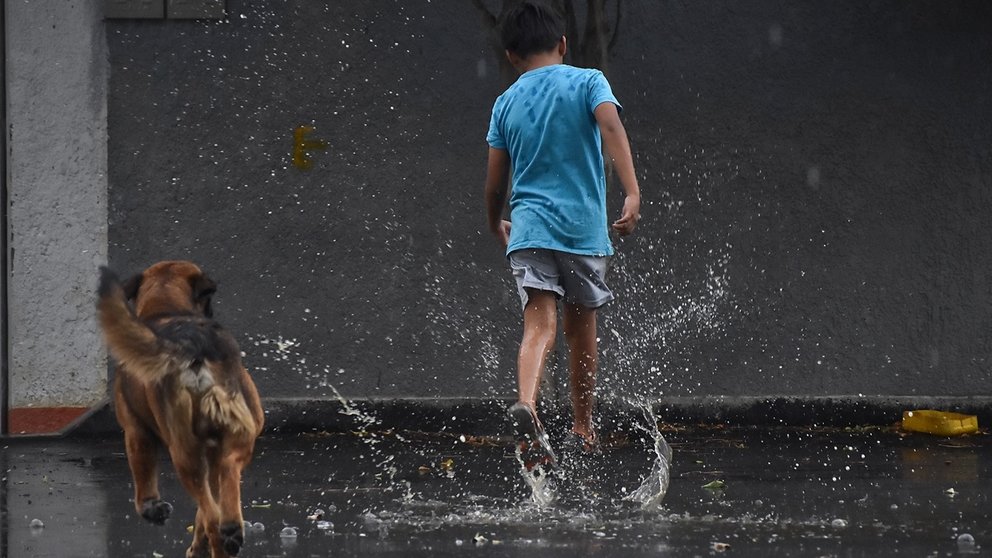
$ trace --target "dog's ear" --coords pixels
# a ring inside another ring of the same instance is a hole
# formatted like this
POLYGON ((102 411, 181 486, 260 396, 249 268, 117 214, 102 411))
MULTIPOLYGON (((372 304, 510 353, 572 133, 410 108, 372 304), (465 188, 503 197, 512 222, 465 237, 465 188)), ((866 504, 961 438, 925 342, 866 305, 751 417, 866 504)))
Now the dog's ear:
POLYGON ((200 308, 204 315, 209 318, 212 317, 211 298, 216 291, 217 284, 205 274, 201 273, 191 279, 192 292, 194 304, 200 308))
POLYGON ((131 300, 135 300, 138 294, 143 278, 143 274, 138 274, 131 277, 124 282, 122 286, 126 299, 131 300))

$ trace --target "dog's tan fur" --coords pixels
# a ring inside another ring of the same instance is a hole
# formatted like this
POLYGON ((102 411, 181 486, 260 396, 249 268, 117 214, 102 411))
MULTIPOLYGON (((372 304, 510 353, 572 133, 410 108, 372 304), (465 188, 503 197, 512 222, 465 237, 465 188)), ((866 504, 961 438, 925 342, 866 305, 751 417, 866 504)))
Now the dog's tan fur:
POLYGON ((254 443, 263 426, 263 414, 257 389, 242 364, 239 350, 232 336, 211 319, 210 300, 216 285, 193 263, 182 261, 159 262, 121 285, 112 273, 103 268, 99 292, 98 315, 109 349, 118 362, 114 392, 116 416, 125 433, 126 450, 135 486, 135 508, 150 522, 163 523, 173 508, 160 499, 157 483, 157 454, 160 447, 167 448, 181 482, 198 504, 193 541, 186 556, 236 556, 243 542, 240 490, 241 473, 252 457, 254 443), (128 299, 134 299, 134 310, 128 304, 128 299))

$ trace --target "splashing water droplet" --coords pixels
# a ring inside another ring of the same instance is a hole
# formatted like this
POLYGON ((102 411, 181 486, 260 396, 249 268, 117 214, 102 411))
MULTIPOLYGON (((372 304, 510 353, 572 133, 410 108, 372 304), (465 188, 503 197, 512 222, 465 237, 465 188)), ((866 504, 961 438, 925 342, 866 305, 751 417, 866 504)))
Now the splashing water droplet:
POLYGON ((659 507, 667 492, 670 480, 670 466, 672 455, 671 448, 657 427, 657 420, 649 404, 640 401, 638 405, 641 409, 646 424, 635 423, 636 427, 650 435, 653 442, 654 459, 651 470, 643 480, 640 486, 628 495, 624 496, 622 500, 639 503, 643 509, 654 509, 659 507))

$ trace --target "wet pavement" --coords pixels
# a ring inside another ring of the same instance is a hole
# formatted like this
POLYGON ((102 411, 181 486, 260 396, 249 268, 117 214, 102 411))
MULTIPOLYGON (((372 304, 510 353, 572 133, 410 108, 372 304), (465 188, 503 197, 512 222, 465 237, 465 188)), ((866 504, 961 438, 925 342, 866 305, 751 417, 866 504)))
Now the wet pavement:
MULTIPOLYGON (((466 435, 408 432, 332 434, 266 433, 259 441, 254 463, 247 469, 243 489, 244 517, 252 525, 242 557, 377 556, 916 556, 992 555, 992 437, 981 435, 953 439, 903 434, 891 428, 843 429, 674 427, 660 427, 673 450, 670 487, 660 507, 644 506, 629 499, 657 461, 647 436, 635 436, 636 429, 612 437, 604 456, 560 455, 564 470, 549 481, 557 484, 554 503, 537 506, 512 449, 504 440, 466 435)), ((162 495, 176 506, 172 517, 163 527, 146 524, 132 511, 130 479, 121 438, 2 439, 3 480, 0 556, 35 556, 183 556, 195 510, 163 457, 162 495)))

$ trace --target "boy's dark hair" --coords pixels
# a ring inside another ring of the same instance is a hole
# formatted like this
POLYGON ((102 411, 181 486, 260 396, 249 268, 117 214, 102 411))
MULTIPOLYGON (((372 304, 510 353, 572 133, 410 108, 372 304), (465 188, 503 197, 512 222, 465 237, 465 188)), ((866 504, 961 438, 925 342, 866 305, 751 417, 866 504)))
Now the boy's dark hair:
POLYGON ((513 8, 504 15, 500 23, 500 36, 503 48, 522 58, 538 53, 546 52, 554 48, 565 32, 564 20, 557 11, 542 3, 526 0, 513 8))

